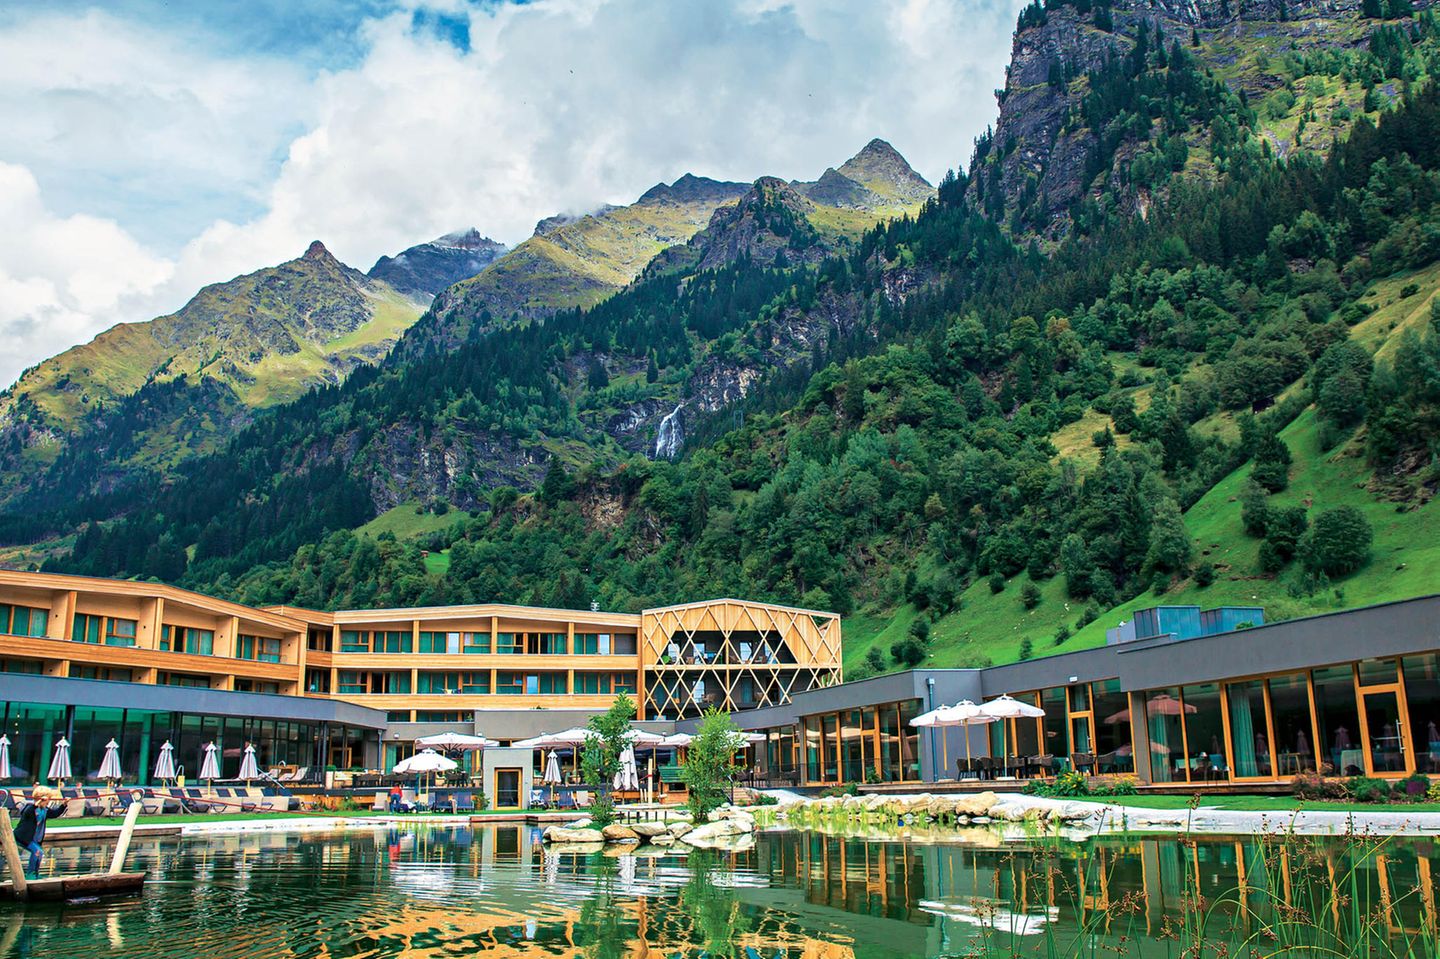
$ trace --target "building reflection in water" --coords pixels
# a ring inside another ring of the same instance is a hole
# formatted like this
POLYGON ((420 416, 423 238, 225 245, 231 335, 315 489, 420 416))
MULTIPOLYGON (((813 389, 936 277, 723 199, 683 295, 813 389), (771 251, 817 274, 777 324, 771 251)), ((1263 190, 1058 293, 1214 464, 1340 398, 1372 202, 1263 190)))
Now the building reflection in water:
MULTIPOLYGON (((503 825, 473 829, 426 826, 370 831, 218 835, 204 840, 167 837, 137 841, 134 854, 150 871, 151 886, 137 899, 85 907, 31 907, 10 912, 0 929, 0 956, 327 956, 437 956, 482 952, 495 956, 581 956, 593 959, 648 956, 837 959, 964 954, 983 941, 1020 954, 1036 954, 1042 942, 1073 943, 1082 935, 1123 955, 1176 934, 1183 911, 1197 904, 1208 912, 1209 929, 1241 940, 1268 918, 1325 904, 1328 922, 1343 935, 1358 916, 1375 917, 1382 936, 1433 938, 1437 933, 1431 841, 1199 839, 1105 839, 1085 843, 1026 841, 995 848, 970 844, 849 839, 817 833, 767 833, 746 853, 673 855, 654 849, 579 854, 547 852, 536 828, 503 825)), ((103 861, 107 847, 56 843, 48 851, 47 872, 74 873, 103 861)))

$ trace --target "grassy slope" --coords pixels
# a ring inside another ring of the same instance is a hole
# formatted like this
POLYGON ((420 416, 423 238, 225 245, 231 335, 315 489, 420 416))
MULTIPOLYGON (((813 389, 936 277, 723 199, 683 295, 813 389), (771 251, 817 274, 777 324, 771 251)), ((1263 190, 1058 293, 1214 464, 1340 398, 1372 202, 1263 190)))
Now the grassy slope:
POLYGON ((416 512, 418 504, 409 502, 397 506, 379 515, 356 530, 359 535, 374 536, 389 532, 402 541, 447 528, 459 519, 463 518, 464 513, 452 513, 441 516, 428 511, 416 512))
MULTIPOLYGON (((1159 597, 1149 591, 1106 612, 1058 646, 1052 640, 1062 622, 1074 626, 1085 605, 1066 598, 1062 576, 1039 583, 1042 599, 1036 610, 1026 611, 1019 596, 1028 576, 1020 574, 999 594, 992 594, 983 578, 965 590, 960 610, 932 623, 930 667, 973 665, 987 659, 997 664, 1018 660, 1021 641, 1030 638, 1034 657, 1103 645, 1105 629, 1129 618, 1134 610, 1159 604, 1263 605, 1270 621, 1417 596, 1440 590, 1433 571, 1440 568, 1440 507, 1430 504, 1403 512, 1365 488, 1370 474, 1357 436, 1333 450, 1321 450, 1314 410, 1308 410, 1282 432, 1294 456, 1288 489, 1271 498, 1277 506, 1308 505, 1312 513, 1338 505, 1354 505, 1365 513, 1375 532, 1371 561, 1356 574, 1334 583, 1332 590, 1307 597, 1291 597, 1288 587, 1294 567, 1272 579, 1257 572, 1259 540, 1246 536, 1241 525, 1239 495, 1251 470, 1248 463, 1222 480, 1185 514, 1200 558, 1216 565, 1217 581, 1203 589, 1186 580, 1159 597)), ((1353 329, 1352 336, 1383 358, 1392 353, 1401 333, 1428 323, 1430 302, 1440 291, 1440 264, 1378 282, 1364 300, 1377 311, 1353 329), (1403 298, 1400 291, 1413 283, 1419 291, 1403 298)), ((906 631, 918 612, 908 604, 892 611, 867 610, 845 619, 845 665, 848 671, 859 665, 872 645, 886 652, 906 631)), ((1094 459, 1088 436, 1105 423, 1094 413, 1056 433, 1051 442, 1086 465, 1094 459)), ((1223 413, 1198 424, 1203 431, 1234 434, 1234 418, 1223 413)), ((1143 407, 1149 397, 1144 387, 1137 390, 1137 406, 1143 407)))

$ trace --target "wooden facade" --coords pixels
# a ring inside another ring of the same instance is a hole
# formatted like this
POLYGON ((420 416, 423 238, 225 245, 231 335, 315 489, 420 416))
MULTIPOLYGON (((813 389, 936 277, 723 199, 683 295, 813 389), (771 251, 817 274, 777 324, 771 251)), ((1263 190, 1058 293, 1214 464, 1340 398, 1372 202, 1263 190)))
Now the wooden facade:
POLYGON ((0 570, 0 668, 5 671, 342 699, 389 712, 392 722, 465 722, 482 709, 605 709, 621 691, 638 701, 640 718, 654 718, 661 710, 647 707, 659 690, 697 716, 699 704, 713 702, 729 710, 783 702, 791 692, 840 681, 840 623, 834 614, 731 600, 671 607, 633 614, 535 608, 497 604, 324 612, 283 605, 257 609, 160 584, 0 570), (678 642, 704 661, 690 665, 672 660, 669 649, 678 642), (723 694, 683 697, 678 690, 696 689, 695 681, 723 694))
POLYGON ((841 623, 837 614, 730 599, 647 610, 641 616, 642 718, 675 720, 695 718, 711 707, 727 712, 786 703, 794 693, 841 683, 841 623))

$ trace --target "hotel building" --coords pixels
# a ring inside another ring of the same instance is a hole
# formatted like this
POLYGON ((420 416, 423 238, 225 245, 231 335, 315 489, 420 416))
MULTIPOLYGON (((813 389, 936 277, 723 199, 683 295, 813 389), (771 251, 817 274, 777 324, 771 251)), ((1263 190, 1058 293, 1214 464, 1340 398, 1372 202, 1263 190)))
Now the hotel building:
POLYGON ((181 762, 197 763, 202 742, 217 740, 228 755, 255 741, 262 766, 389 768, 412 751, 415 738, 443 730, 473 732, 504 742, 583 722, 626 692, 637 702, 637 717, 667 731, 711 707, 735 711, 783 703, 799 692, 840 682, 841 625, 835 614, 727 599, 622 614, 495 605, 324 612, 293 607, 252 608, 160 584, 0 570, 0 694, 16 778, 35 777, 61 734, 70 739, 76 770, 95 770, 110 737, 121 743, 122 767, 142 780, 161 741, 175 742, 181 762))
POLYGON ((1102 774, 1126 774, 1158 787, 1279 782, 1302 772, 1391 777, 1440 771, 1440 595, 1270 624, 1258 608, 1159 607, 1141 611, 1109 632, 1107 645, 985 669, 918 669, 842 684, 840 619, 836 614, 730 599, 671 606, 630 614, 492 605, 323 612, 292 607, 253 608, 158 584, 0 570, 0 709, 16 782, 40 779, 57 738, 68 737, 79 778, 98 768, 106 741, 118 740, 126 777, 144 783, 162 741, 172 741, 182 764, 197 767, 204 742, 220 742, 230 773, 245 742, 256 743, 261 764, 305 768, 313 780, 325 767, 389 769, 424 735, 445 731, 479 733, 502 744, 585 722, 624 692, 637 702, 637 723, 655 732, 692 731, 705 708, 728 710, 739 726, 766 736, 750 758, 763 780, 804 788, 856 781, 881 790, 964 776, 974 760, 986 759, 1001 772, 1075 768, 1102 774), (909 721, 936 705, 1005 695, 1040 706, 1046 715, 963 730, 916 730, 909 721))

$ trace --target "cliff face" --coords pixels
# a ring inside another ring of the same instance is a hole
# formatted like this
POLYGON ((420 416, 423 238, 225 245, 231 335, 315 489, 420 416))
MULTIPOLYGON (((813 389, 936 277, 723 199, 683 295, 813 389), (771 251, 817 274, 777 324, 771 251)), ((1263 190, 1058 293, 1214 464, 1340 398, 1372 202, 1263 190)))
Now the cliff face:
MULTIPOLYGON (((1324 48, 1349 48, 1364 43, 1377 22, 1363 17, 1359 0, 1118 0, 1108 7, 1093 6, 1087 0, 1030 7, 1019 20, 993 135, 979 141, 971 166, 968 194, 996 219, 1007 219, 1014 232, 1054 240, 1069 232, 1074 204, 1109 187, 1121 205, 1144 215, 1145 187, 1125 183, 1125 166, 1159 131, 1096 130, 1086 124, 1087 98, 1095 94, 1091 74, 1132 54, 1142 31, 1150 48, 1179 46, 1201 71, 1253 105, 1294 83, 1285 56, 1324 48), (1124 139, 1111 157, 1111 143, 1097 172, 1095 158, 1103 136, 1124 139)), ((1283 154, 1301 144, 1292 107, 1260 111, 1258 122, 1274 149, 1283 154)), ((1344 122, 1326 129, 1327 115, 1312 123, 1302 146, 1324 151, 1329 133, 1343 134, 1344 122)), ((1193 155, 1204 155, 1211 132, 1195 126, 1182 134, 1193 155)), ((1203 177, 1215 172, 1204 162, 1191 162, 1183 173, 1203 177)), ((1359 91, 1341 91, 1341 100, 1358 106, 1359 91)))

